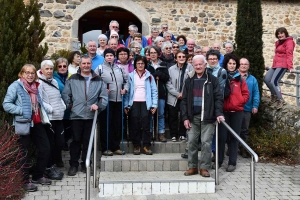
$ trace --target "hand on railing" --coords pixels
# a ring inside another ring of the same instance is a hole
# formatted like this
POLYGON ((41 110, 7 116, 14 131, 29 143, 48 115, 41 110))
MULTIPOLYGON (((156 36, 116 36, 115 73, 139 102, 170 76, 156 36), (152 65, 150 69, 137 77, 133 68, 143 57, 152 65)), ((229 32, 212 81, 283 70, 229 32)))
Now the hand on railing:
POLYGON ((220 121, 225 121, 225 120, 224 116, 218 116, 217 119, 218 123, 222 122, 220 121))
POLYGON ((90 110, 93 111, 94 111, 98 110, 98 106, 96 104, 92 104, 90 110))

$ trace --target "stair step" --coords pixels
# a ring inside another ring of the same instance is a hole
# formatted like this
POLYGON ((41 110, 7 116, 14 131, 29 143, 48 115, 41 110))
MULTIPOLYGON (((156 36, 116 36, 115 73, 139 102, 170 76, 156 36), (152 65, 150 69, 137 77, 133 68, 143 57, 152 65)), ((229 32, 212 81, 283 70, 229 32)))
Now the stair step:
MULTIPOLYGON (((166 143, 154 141, 154 147, 152 144, 151 147, 150 147, 153 153, 181 153, 185 152, 185 149, 187 144, 184 142, 173 142, 170 140, 169 139, 166 143)), ((124 140, 124 151, 127 153, 133 153, 133 146, 131 142, 129 142, 129 148, 126 140, 124 140)), ((120 145, 121 151, 122 149, 122 143, 121 141, 120 145)))
POLYGON ((164 194, 168 194, 209 193, 215 193, 215 182, 213 178, 205 178, 199 175, 188 176, 184 176, 182 171, 173 172, 157 171, 155 172, 125 172, 121 173, 115 172, 101 172, 100 177, 99 183, 100 197, 112 196, 133 195, 141 195, 164 194))
MULTIPOLYGON (((125 172, 132 171, 149 171, 147 172, 154 171, 184 171, 188 169, 188 164, 187 159, 181 158, 181 155, 178 153, 161 153, 159 154, 147 155, 143 154, 139 155, 128 154, 122 155, 106 156, 102 156, 101 161, 101 171, 112 172, 116 172, 121 171, 125 172)), ((197 155, 200 156, 201 152, 197 155)))

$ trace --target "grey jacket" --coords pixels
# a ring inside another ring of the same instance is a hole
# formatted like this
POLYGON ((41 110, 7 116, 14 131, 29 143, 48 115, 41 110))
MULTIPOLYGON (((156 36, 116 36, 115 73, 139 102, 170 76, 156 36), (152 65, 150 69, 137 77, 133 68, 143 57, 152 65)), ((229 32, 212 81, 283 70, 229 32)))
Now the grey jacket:
POLYGON ((182 71, 183 70, 176 65, 178 64, 175 64, 168 69, 170 77, 168 83, 167 81, 166 85, 168 92, 167 104, 168 104, 175 107, 177 102, 177 98, 180 93, 182 93, 184 86, 185 81, 189 72, 193 70, 193 66, 189 64, 188 63, 186 69, 183 73, 182 71), (181 81, 181 74, 184 73, 184 78, 182 83, 180 83, 181 81), (181 92, 180 90, 180 84, 183 84, 181 92))
POLYGON ((71 109, 71 113, 70 120, 79 119, 93 119, 94 115, 94 111, 90 110, 92 104, 98 105, 99 112, 105 109, 107 104, 107 92, 105 84, 99 76, 91 69, 92 75, 92 79, 91 77, 90 83, 88 87, 88 93, 86 93, 86 83, 85 79, 81 74, 80 68, 77 73, 72 75, 67 81, 65 85, 64 89, 62 93, 62 97, 67 107, 71 109))
POLYGON ((42 74, 38 71, 37 73, 40 80, 39 81, 40 84, 38 88, 40 96, 41 96, 45 109, 48 115, 50 120, 62 120, 64 115, 64 112, 66 108, 66 106, 63 101, 61 97, 61 96, 57 81, 53 78, 52 79, 48 79, 42 74), (45 81, 46 81, 52 84, 53 85, 50 85, 44 82, 45 81))
POLYGON ((128 80, 127 82, 128 77, 123 69, 119 67, 115 64, 107 63, 109 62, 104 61, 104 63, 96 68, 95 71, 102 79, 106 84, 109 84, 109 91, 110 89, 109 96, 109 101, 117 102, 121 102, 122 101, 122 97, 121 96, 120 91, 122 88, 122 84, 124 84, 124 90, 125 88, 127 92, 128 90, 128 80))

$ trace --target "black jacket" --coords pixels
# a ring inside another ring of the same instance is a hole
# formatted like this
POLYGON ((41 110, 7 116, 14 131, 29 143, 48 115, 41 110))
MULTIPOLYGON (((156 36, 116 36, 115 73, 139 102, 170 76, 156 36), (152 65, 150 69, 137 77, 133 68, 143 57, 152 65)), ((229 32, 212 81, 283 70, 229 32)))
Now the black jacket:
MULTIPOLYGON (((206 122, 212 123, 216 121, 217 116, 223 116, 223 96, 219 84, 218 79, 209 73, 205 70, 206 75, 207 79, 204 84, 204 86, 202 98, 202 102, 201 121, 206 122)), ((188 120, 192 121, 193 117, 193 94, 194 78, 196 74, 194 70, 188 73, 188 77, 185 82, 181 104, 181 110, 182 120, 188 120)))
POLYGON ((157 84, 156 79, 156 77, 159 77, 158 86, 158 99, 167 99, 167 93, 166 84, 169 79, 169 75, 168 70, 165 63, 164 62, 160 62, 160 66, 155 70, 150 61, 148 63, 147 69, 151 74, 154 78, 156 80, 152 80, 155 81, 157 84))
POLYGON ((171 66, 172 66, 176 64, 176 62, 173 54, 172 53, 170 58, 167 58, 163 55, 165 54, 161 54, 160 58, 165 64, 168 70, 171 66))

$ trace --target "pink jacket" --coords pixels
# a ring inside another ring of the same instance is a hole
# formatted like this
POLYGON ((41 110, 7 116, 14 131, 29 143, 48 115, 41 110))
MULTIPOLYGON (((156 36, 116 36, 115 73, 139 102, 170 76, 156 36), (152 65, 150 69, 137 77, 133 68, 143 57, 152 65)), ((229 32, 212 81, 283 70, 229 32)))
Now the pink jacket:
POLYGON ((277 41, 276 40, 275 47, 275 55, 273 59, 273 63, 272 68, 286 68, 289 70, 293 69, 293 53, 295 45, 295 42, 294 42, 292 37, 287 37, 283 42, 277 41))

